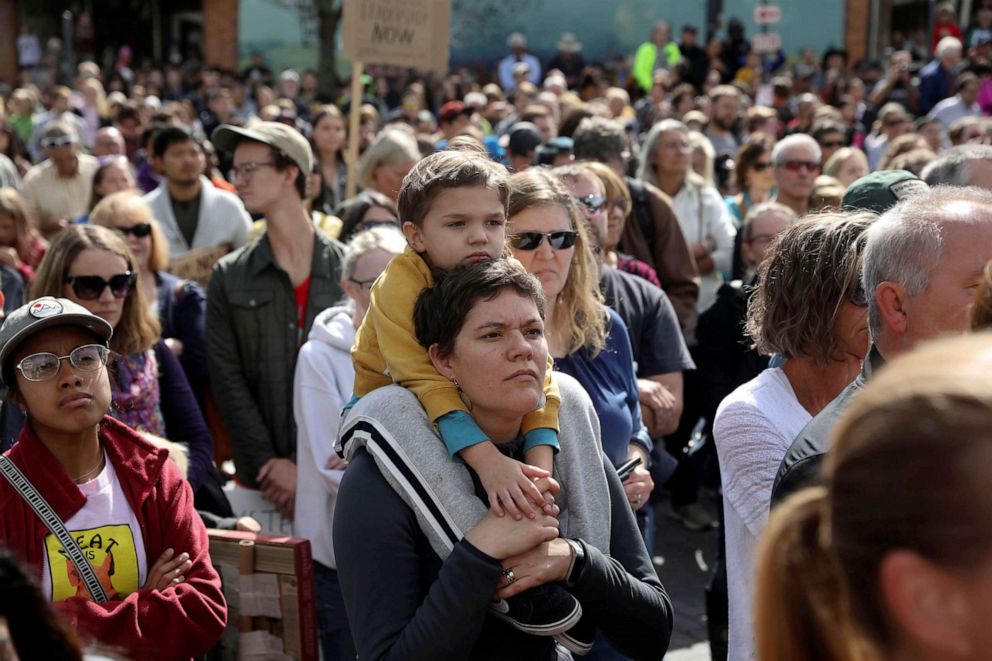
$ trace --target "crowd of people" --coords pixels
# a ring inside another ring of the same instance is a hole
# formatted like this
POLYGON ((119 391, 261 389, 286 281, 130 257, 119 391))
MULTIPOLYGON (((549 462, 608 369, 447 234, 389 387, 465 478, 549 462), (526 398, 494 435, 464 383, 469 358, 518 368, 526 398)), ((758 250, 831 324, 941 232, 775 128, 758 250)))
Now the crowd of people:
POLYGON ((319 642, 324 658, 659 659, 668 650, 676 610, 651 561, 667 542, 655 533, 658 512, 692 531, 720 530, 708 608, 713 659, 981 659, 986 651, 992 545, 982 478, 990 460, 992 318, 992 2, 981 2, 970 25, 959 26, 951 3, 939 4, 934 32, 920 45, 896 36, 885 61, 850 61, 843 50, 759 57, 732 19, 725 40, 658 23, 624 65, 586 63, 576 34, 562 34, 554 58, 542 63, 519 32, 507 37, 508 55, 490 68, 435 74, 371 66, 359 98, 323 98, 314 72, 272 71, 258 53, 241 73, 202 65, 80 61, 73 72, 39 58, 0 98, 0 281, 5 321, 0 329, 0 577, 0 646, 27 658, 80 658, 95 651, 121 658, 196 658, 216 646, 230 614, 208 547, 207 527, 259 533, 263 526, 231 505, 235 493, 253 492, 312 547, 319 642), (346 118, 354 109, 361 128, 349 137, 346 118))

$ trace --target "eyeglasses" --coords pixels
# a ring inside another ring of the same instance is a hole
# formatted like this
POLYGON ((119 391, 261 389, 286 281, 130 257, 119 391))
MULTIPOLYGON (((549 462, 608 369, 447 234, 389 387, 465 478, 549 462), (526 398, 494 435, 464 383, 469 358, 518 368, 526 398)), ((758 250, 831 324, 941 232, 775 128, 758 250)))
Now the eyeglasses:
POLYGON ((270 162, 249 161, 238 166, 233 167, 228 174, 231 181, 236 181, 239 179, 250 180, 256 171, 262 167, 275 167, 275 162, 270 162))
POLYGON ((884 126, 895 126, 903 124, 907 121, 905 118, 898 118, 894 119, 888 119, 884 121, 884 126))
POLYGON ((859 285, 853 294, 851 294, 848 300, 854 306, 863 308, 868 306, 868 301, 866 293, 863 287, 859 285))
POLYGON ((149 236, 152 230, 150 223, 139 223, 129 227, 116 227, 115 230, 125 237, 131 235, 137 238, 143 238, 149 236))
POLYGON ((606 200, 603 196, 595 195, 590 195, 583 197, 579 197, 573 196, 573 199, 578 203, 583 206, 585 211, 591 214, 602 212, 605 208, 606 204, 606 200))
POLYGON ((620 210, 625 216, 630 209, 631 200, 628 198, 619 198, 607 201, 610 210, 620 210))
POLYGON ((763 172, 772 165, 771 162, 766 161, 762 162, 757 162, 752 165, 752 168, 757 172, 763 172))
POLYGON ((57 137, 51 137, 42 139, 40 142, 41 147, 45 149, 53 149, 71 146, 77 142, 73 136, 61 136, 57 137))
POLYGON ((23 358, 16 366, 26 380, 35 382, 44 381, 54 378, 58 373, 62 360, 68 359, 73 367, 80 372, 94 372, 106 365, 110 351, 106 346, 95 344, 90 344, 77 347, 66 356, 59 356, 53 353, 43 352, 29 355, 23 358))
POLYGON ((746 242, 749 244, 769 244, 777 238, 777 235, 773 234, 758 234, 750 237, 746 242))
POLYGON ((803 169, 807 170, 809 172, 820 172, 820 164, 817 162, 790 160, 789 161, 785 161, 777 166, 792 172, 797 172, 803 169))
POLYGON ((124 273, 113 275, 108 281, 99 276, 90 275, 66 277, 66 282, 70 284, 76 297, 81 300, 97 300, 102 294, 105 288, 109 287, 114 298, 125 298, 137 280, 137 273, 128 271, 124 273))
POLYGON ((519 250, 530 251, 538 249, 546 236, 550 247, 555 250, 562 250, 570 248, 575 245, 577 238, 577 232, 573 230, 562 230, 545 233, 533 231, 516 233, 510 236, 509 241, 511 246, 519 250))

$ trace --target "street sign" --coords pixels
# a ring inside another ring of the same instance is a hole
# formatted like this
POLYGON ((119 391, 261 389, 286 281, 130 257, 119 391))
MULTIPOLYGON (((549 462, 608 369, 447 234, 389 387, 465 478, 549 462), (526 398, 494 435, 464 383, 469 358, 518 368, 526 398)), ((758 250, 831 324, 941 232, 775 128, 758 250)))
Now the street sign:
POLYGON ((451 0, 343 0, 342 53, 347 58, 371 64, 386 64, 412 68, 423 68, 446 71, 448 66, 450 36, 451 0))
POLYGON ((777 33, 761 33, 753 35, 751 41, 752 50, 757 53, 775 53, 781 49, 781 36, 777 33))
POLYGON ((772 24, 778 24, 781 20, 781 8, 776 5, 757 5, 754 10, 754 22, 759 25, 772 24))

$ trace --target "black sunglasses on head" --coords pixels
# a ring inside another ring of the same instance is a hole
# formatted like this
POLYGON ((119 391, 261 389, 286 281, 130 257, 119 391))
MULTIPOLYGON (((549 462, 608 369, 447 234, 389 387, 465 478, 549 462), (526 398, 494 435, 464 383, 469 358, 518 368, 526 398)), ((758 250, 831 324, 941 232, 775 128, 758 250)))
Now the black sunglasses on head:
POLYGON ((99 299, 106 287, 110 287, 112 295, 116 298, 125 298, 137 280, 137 273, 128 271, 124 273, 117 274, 106 280, 99 276, 92 275, 74 276, 67 277, 65 281, 70 284, 76 297, 81 300, 94 300, 99 299))
POLYGON ((139 223, 129 227, 118 227, 114 229, 124 236, 132 235, 137 238, 143 238, 149 236, 151 233, 151 223, 139 223))
POLYGON ((510 236, 509 241, 512 247, 520 250, 529 251, 536 250, 541 244, 544 238, 547 237, 550 247, 555 250, 562 250, 570 248, 575 245, 577 238, 577 232, 573 230, 562 230, 545 233, 533 231, 516 233, 510 236))

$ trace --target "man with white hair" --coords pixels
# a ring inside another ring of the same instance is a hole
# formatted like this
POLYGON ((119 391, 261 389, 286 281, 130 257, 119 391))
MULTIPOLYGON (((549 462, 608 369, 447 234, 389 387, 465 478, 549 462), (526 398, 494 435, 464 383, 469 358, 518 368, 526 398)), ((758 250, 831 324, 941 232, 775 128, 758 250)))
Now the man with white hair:
POLYGON ((975 144, 967 144, 948 149, 923 169, 920 177, 931 186, 941 185, 958 186, 975 186, 992 191, 992 146, 975 144))
POLYGON ((500 61, 498 67, 498 74, 501 87, 507 93, 515 89, 516 85, 514 74, 514 69, 519 62, 528 65, 528 80, 536 85, 540 84, 542 71, 540 61, 533 55, 526 52, 527 44, 526 36, 519 32, 514 32, 507 37, 507 46, 512 52, 500 61))
POLYGON ((776 191, 774 200, 790 208, 800 217, 807 213, 816 178, 820 174, 821 150, 818 144, 811 136, 804 134, 793 134, 782 139, 774 147, 772 153, 776 191))
POLYGON ((97 159, 80 151, 80 137, 74 125, 60 119, 47 123, 39 135, 39 143, 46 160, 31 168, 24 177, 23 190, 29 209, 38 228, 46 238, 51 237, 68 224, 71 219, 88 212, 87 206, 90 196, 93 175, 97 167, 97 159))
POLYGON ((974 187, 939 186, 928 193, 914 195, 899 202, 868 229, 862 268, 862 283, 872 345, 860 375, 809 423, 794 441, 780 466, 773 490, 773 503, 781 502, 789 495, 818 481, 820 464, 830 445, 831 434, 848 403, 885 362, 911 350, 923 342, 946 336, 964 333, 968 329, 971 307, 986 265, 992 257, 992 192, 974 187))
POLYGON ((920 74, 918 106, 920 115, 929 113, 938 102, 955 94, 955 81, 958 73, 957 69, 962 57, 962 42, 954 36, 947 36, 940 40, 935 51, 935 58, 921 69, 920 74))

